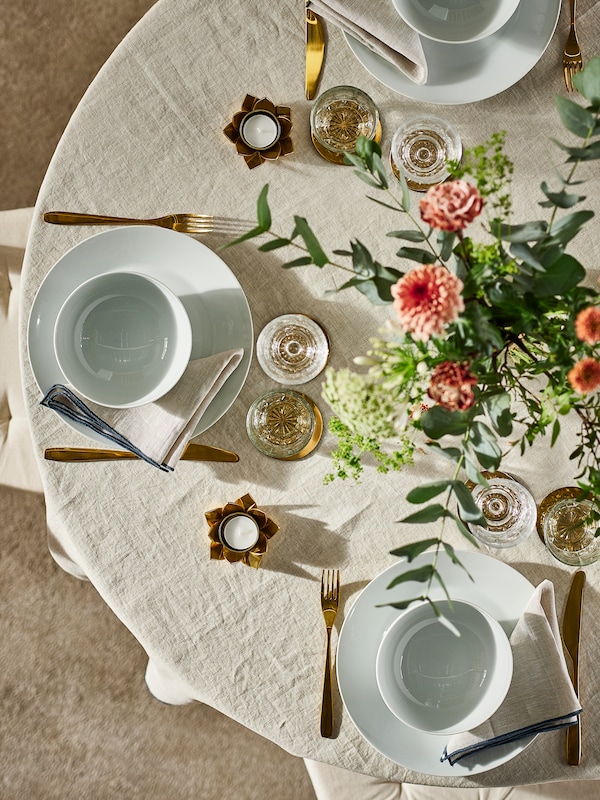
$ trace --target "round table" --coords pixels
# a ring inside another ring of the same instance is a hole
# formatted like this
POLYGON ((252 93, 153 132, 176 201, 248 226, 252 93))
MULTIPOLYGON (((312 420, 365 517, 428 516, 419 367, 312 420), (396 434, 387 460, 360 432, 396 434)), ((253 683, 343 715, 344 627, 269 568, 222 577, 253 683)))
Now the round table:
MULTIPOLYGON (((238 464, 181 462, 170 475, 142 463, 57 464, 41 460, 46 446, 90 446, 89 440, 39 403, 41 397, 27 356, 26 329, 29 310, 42 279, 66 250, 98 231, 87 227, 55 226, 42 223, 42 212, 60 209, 143 217, 187 210, 253 219, 258 192, 267 182, 275 229, 289 234, 295 213, 309 218, 325 248, 346 247, 351 237, 370 245, 380 260, 394 260, 395 243, 383 234, 397 225, 393 216, 365 197, 368 192, 351 169, 326 162, 311 145, 308 119, 311 105, 304 97, 303 3, 291 0, 219 3, 214 0, 159 0, 116 50, 87 91, 63 135, 41 188, 24 264, 21 357, 32 432, 40 463, 56 557, 75 573, 87 577, 148 653, 151 665, 150 684, 165 686, 163 700, 202 700, 296 755, 395 780, 458 786, 497 786, 569 779, 574 773, 564 760, 564 733, 541 735, 521 756, 493 770, 467 777, 431 776, 407 769, 382 756, 358 733, 336 694, 336 738, 321 739, 319 725, 325 634, 319 599, 321 568, 340 568, 342 587, 337 632, 361 588, 396 560, 388 551, 425 531, 410 531, 396 522, 406 513, 405 492, 445 467, 426 456, 400 474, 380 475, 369 465, 360 483, 336 481, 324 486, 333 440, 328 432, 313 455, 295 463, 272 460, 256 451, 245 434, 245 415, 253 399, 275 385, 253 360, 245 385, 227 414, 199 438, 202 442, 235 450, 241 458, 238 464), (259 570, 210 559, 206 512, 248 494, 280 525, 259 570), (248 94, 291 108, 294 153, 250 170, 222 131, 248 94)), ((563 13, 557 32, 539 63, 511 89, 475 104, 441 106, 406 98, 383 86, 356 60, 340 31, 330 25, 322 90, 340 83, 358 86, 370 94, 381 111, 384 153, 401 121, 424 112, 443 116, 454 124, 468 147, 505 128, 508 152, 515 160, 515 219, 536 217, 537 185, 562 158, 548 137, 564 137, 552 95, 565 92, 559 63, 567 23, 563 13)), ((260 253, 252 241, 219 252, 246 291, 256 335, 269 320, 285 312, 308 314, 323 323, 331 342, 331 366, 351 366, 390 313, 353 291, 327 295, 344 278, 332 268, 282 270, 283 252, 260 253)), ((600 612, 600 565, 589 566, 581 666, 585 757, 576 778, 600 778, 599 709, 593 694, 600 681, 600 639, 592 624, 600 612)), ((573 482, 569 443, 561 441, 552 451, 543 443, 521 457, 515 452, 505 465, 529 485, 538 501, 554 488, 573 482)), ((560 612, 573 570, 556 562, 535 535, 524 544, 493 555, 512 564, 534 584, 548 577, 554 582, 560 612)), ((591 0, 579 0, 580 36, 583 51, 592 53, 600 30, 600 8, 591 0)), ((575 254, 597 268, 600 250, 597 222, 579 236, 575 254)), ((328 417, 319 377, 302 388, 328 417)), ((597 170, 585 188, 591 205, 598 207, 599 187, 597 170)), ((202 241, 214 250, 223 243, 222 237, 208 235, 202 241)), ((472 549, 456 532, 448 537, 457 548, 472 549)))

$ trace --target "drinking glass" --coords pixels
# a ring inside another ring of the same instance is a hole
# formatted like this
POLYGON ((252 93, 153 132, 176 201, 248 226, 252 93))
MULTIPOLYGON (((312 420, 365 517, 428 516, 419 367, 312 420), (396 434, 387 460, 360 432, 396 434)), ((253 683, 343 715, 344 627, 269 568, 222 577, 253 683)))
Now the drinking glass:
POLYGON ((381 128, 378 110, 373 101, 365 92, 353 86, 336 86, 325 91, 317 98, 312 108, 310 118, 311 137, 316 150, 325 158, 334 163, 344 163, 344 154, 354 152, 358 138, 363 136, 379 142, 381 136, 381 128))
POLYGON ((525 540, 534 530, 537 517, 537 508, 533 496, 522 484, 510 477, 491 476, 487 478, 488 487, 477 485, 472 488, 473 498, 485 517, 487 524, 487 528, 479 525, 469 524, 469 529, 475 538, 481 542, 492 547, 502 548, 514 546, 525 540))
POLYGON ((253 402, 248 411, 246 422, 248 436, 256 448, 266 455, 276 459, 289 460, 300 459, 312 452, 320 440, 323 428, 321 415, 316 405, 305 395, 289 389, 268 391, 253 402))
POLYGON ((554 557, 566 564, 577 566, 584 566, 597 560, 600 556, 600 538, 595 535, 600 523, 589 518, 594 505, 590 499, 582 499, 582 491, 574 487, 565 487, 550 494, 540 505, 540 518, 543 537, 545 544, 554 557))
POLYGON ((308 382, 313 379, 324 369, 329 357, 329 343, 326 333, 316 321, 303 314, 285 314, 274 319, 263 328, 257 340, 257 359, 264 372, 275 381, 289 386, 308 382))
POLYGON ((408 120, 396 130, 391 143, 390 160, 392 170, 398 178, 401 169, 405 176, 408 186, 415 191, 426 191, 430 186, 443 182, 449 175, 446 161, 451 160, 460 160, 462 153, 462 144, 457 131, 450 123, 436 116, 427 115, 408 120))

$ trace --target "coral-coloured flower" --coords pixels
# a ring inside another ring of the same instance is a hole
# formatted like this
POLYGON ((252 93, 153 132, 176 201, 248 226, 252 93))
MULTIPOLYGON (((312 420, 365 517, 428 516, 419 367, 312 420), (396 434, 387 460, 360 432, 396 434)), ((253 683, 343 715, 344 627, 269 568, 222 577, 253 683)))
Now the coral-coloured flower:
POLYGON ((568 374, 568 380, 572 387, 576 391, 582 394, 590 393, 600 387, 600 363, 595 359, 587 356, 575 364, 568 374))
POLYGON ((462 230, 480 214, 483 207, 484 201, 477 188, 462 179, 431 186, 419 203, 422 220, 434 228, 451 232, 462 230))
POLYGON ((575 321, 575 331, 578 339, 592 345, 597 344, 600 340, 600 308, 593 305, 582 310, 578 315, 575 321))
POLYGON ((463 286, 462 281, 444 267, 437 265, 425 265, 414 269, 398 280, 391 290, 394 301, 394 307, 401 325, 406 332, 410 332, 415 340, 426 341, 433 335, 442 335, 445 325, 455 320, 460 312, 464 310, 464 303, 461 293, 463 286))
POLYGON ((452 411, 457 410, 463 411, 471 407, 475 401, 473 387, 477 382, 477 378, 470 370, 467 365, 455 362, 445 361, 438 365, 432 374, 428 394, 434 400, 440 405, 452 411))

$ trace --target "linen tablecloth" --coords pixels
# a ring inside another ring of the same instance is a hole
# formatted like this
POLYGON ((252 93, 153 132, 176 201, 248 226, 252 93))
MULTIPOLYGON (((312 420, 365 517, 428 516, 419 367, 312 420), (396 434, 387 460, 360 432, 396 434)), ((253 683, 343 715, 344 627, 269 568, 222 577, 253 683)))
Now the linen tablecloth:
MULTIPOLYGON (((564 733, 547 734, 508 764, 470 778, 436 778, 405 769, 379 754, 357 731, 336 696, 337 738, 323 741, 318 732, 325 639, 319 599, 321 568, 341 568, 343 588, 337 631, 360 589, 394 561, 390 549, 428 530, 407 530, 396 522, 406 513, 405 491, 446 468, 429 457, 402 473, 382 476, 368 466, 361 482, 323 483, 333 442, 328 432, 314 455, 300 462, 279 462, 260 455, 247 440, 244 417, 253 399, 274 385, 254 361, 243 389, 228 413, 199 440, 238 451, 239 464, 180 463, 173 474, 163 474, 143 463, 68 465, 40 461, 51 529, 65 551, 147 651, 155 671, 177 676, 192 696, 216 708, 294 754, 394 780, 460 786, 498 786, 574 778, 564 759, 564 733), (259 570, 210 560, 205 512, 248 493, 281 525, 259 570)), ((328 163, 311 147, 308 118, 311 104, 304 99, 303 3, 298 0, 247 0, 226 4, 210 0, 160 0, 120 45, 89 88, 64 133, 41 188, 24 268, 21 353, 26 396, 37 453, 50 446, 91 444, 38 402, 41 398, 27 357, 25 324, 39 283, 62 254, 96 230, 43 224, 43 211, 62 209, 145 217, 186 210, 252 219, 259 190, 267 183, 277 231, 290 233, 295 212, 311 220, 325 248, 347 247, 350 236, 366 242, 380 260, 394 263, 395 242, 383 236, 397 221, 365 196, 368 192, 349 168, 328 163), (292 108, 294 153, 250 171, 222 132, 248 93, 292 108)), ((331 25, 321 90, 343 82, 367 90, 381 110, 384 153, 397 126, 413 115, 432 112, 453 122, 468 147, 505 128, 508 154, 515 160, 515 219, 537 218, 540 180, 549 180, 562 155, 548 138, 565 138, 553 102, 554 93, 565 94, 559 60, 567 28, 563 9, 558 30, 537 66, 510 90, 475 104, 439 106, 408 99, 383 86, 354 58, 341 33, 331 25)), ((330 336, 332 367, 350 366, 389 314, 357 293, 324 294, 344 280, 333 268, 281 270, 282 252, 259 253, 252 242, 220 252, 247 293, 256 333, 272 318, 284 312, 308 313, 322 323, 330 336)), ((600 613, 600 565, 588 566, 582 666, 584 757, 577 779, 600 778, 600 709, 595 699, 600 679, 600 636, 594 624, 600 613)), ((561 440, 552 451, 544 441, 521 457, 514 453, 504 466, 528 484, 538 501, 554 488, 574 482, 570 442, 561 440)), ((547 577, 554 582, 560 614, 573 570, 554 561, 535 534, 525 544, 493 555, 511 563, 535 584, 547 577)), ((600 31, 600 8, 593 0, 579 0, 579 31, 583 52, 593 55, 600 31)), ((599 223, 593 222, 579 237, 573 251, 590 268, 600 267, 599 223)), ((598 210, 600 190, 598 169, 586 169, 587 206, 598 210)), ((327 414, 318 378, 302 388, 327 414)), ((472 549, 457 533, 449 535, 454 546, 472 549)), ((223 240, 209 235, 202 240, 214 250, 223 240)), ((537 0, 539 14, 547 13, 547 3, 537 0)))

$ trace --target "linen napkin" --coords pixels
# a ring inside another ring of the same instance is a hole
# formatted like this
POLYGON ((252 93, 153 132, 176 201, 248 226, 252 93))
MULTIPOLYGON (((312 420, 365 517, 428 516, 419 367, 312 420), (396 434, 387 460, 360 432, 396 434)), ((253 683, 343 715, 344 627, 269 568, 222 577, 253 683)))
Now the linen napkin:
POLYGON ((538 733, 566 727, 575 723, 581 710, 578 698, 574 691, 565 660, 555 608, 554 585, 546 579, 535 590, 510 638, 513 655, 513 678, 506 697, 501 706, 489 720, 471 731, 454 735, 445 748, 441 761, 448 760, 451 765, 466 757, 476 755, 494 746, 512 742, 538 733))
POLYGON ((405 23, 396 11, 391 0, 384 3, 374 3, 370 0, 310 0, 308 7, 317 15, 337 26, 355 38, 398 68, 416 84, 425 84, 427 77, 427 64, 419 35, 405 23))
POLYGON ((64 416, 89 428, 114 443, 132 452, 143 460, 164 471, 172 471, 185 449, 198 421, 225 381, 239 365, 244 351, 239 348, 191 361, 175 387, 157 401, 132 408, 120 409, 107 407, 85 401, 71 389, 59 384, 52 386, 41 401, 41 405, 51 408, 64 416))

